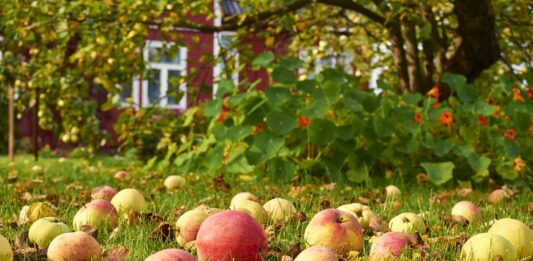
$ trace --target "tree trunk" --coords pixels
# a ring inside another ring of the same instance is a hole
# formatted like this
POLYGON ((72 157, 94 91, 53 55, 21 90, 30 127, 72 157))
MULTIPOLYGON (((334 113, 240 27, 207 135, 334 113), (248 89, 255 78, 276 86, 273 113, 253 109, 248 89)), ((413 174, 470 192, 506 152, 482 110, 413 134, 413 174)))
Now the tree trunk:
POLYGON ((454 55, 446 66, 446 71, 463 75, 471 82, 475 79, 486 69, 499 60, 500 54, 500 49, 496 32, 494 12, 491 0, 455 0, 454 11, 458 20, 457 37, 458 35, 459 44, 454 55))
POLYGON ((392 50, 393 55, 394 65, 398 74, 400 86, 401 91, 405 93, 409 91, 409 77, 408 73, 407 68, 406 56, 404 48, 403 49, 404 42, 401 31, 401 27, 399 23, 395 23, 388 25, 388 29, 391 36, 392 50))
POLYGON ((9 101, 8 106, 8 123, 9 127, 8 142, 8 158, 10 162, 14 160, 14 123, 15 125, 14 116, 14 91, 13 87, 9 87, 8 90, 8 97, 9 101))
POLYGON ((407 63, 407 70, 409 77, 409 92, 416 92, 422 89, 422 77, 420 63, 419 59, 418 44, 416 37, 416 29, 415 24, 411 21, 405 21, 403 25, 404 25, 405 51, 406 55, 405 55, 407 63))

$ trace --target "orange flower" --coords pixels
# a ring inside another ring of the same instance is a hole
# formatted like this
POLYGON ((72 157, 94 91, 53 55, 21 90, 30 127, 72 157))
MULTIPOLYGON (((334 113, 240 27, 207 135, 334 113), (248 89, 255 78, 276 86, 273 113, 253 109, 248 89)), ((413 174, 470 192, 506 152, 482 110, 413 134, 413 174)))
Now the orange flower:
POLYGON ((423 121, 420 114, 418 113, 416 113, 413 120, 418 124, 421 125, 423 124, 423 121))
POLYGON ((223 106, 219 115, 216 120, 219 123, 221 123, 225 121, 228 115, 229 110, 224 106, 223 106))
POLYGON ((479 115, 477 119, 478 124, 481 125, 488 125, 488 120, 484 117, 481 115, 479 115))
POLYGON ((503 134, 505 139, 514 140, 515 140, 516 136, 516 131, 513 129, 509 129, 503 134))
POLYGON ((448 128, 452 128, 451 127, 453 123, 453 115, 452 113, 448 111, 444 111, 439 118, 439 122, 443 125, 448 128))
POLYGON ((263 125, 262 123, 258 123, 254 128, 253 130, 253 134, 257 134, 261 132, 263 129, 263 125))
POLYGON ((519 157, 513 160, 513 167, 516 172, 519 173, 525 170, 526 163, 525 162, 521 157, 519 157))
POLYGON ((309 125, 311 121, 312 120, 307 117, 303 116, 299 119, 298 123, 301 128, 305 128, 309 125))
POLYGON ((513 88, 513 101, 524 102, 524 98, 522 96, 521 92, 519 88, 513 88))
POLYGON ((434 86, 430 91, 428 91, 426 95, 429 96, 433 97, 435 100, 434 105, 433 103, 434 108, 436 108, 440 106, 439 99, 440 93, 439 88, 438 86, 434 86))

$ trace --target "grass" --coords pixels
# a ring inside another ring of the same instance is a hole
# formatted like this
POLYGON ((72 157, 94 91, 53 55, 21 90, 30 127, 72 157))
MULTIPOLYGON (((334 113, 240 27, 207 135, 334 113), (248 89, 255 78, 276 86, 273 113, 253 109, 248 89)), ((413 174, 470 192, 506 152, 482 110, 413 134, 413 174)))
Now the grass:
MULTIPOLYGON (((423 237, 428 244, 427 255, 449 260, 458 258, 460 249, 455 246, 453 237, 461 235, 471 236, 489 230, 485 223, 496 217, 509 217, 521 220, 528 225, 533 224, 533 215, 524 206, 533 200, 531 191, 524 189, 508 203, 494 206, 487 203, 487 191, 476 191, 466 196, 459 196, 454 189, 439 189, 429 185, 407 184, 400 182, 385 181, 375 182, 370 187, 348 187, 316 184, 312 183, 296 186, 289 184, 277 184, 264 180, 240 180, 228 181, 230 188, 226 190, 216 186, 213 179, 192 174, 186 177, 188 185, 180 191, 168 192, 164 190, 162 184, 164 177, 173 173, 166 173, 144 170, 141 163, 122 158, 98 156, 90 159, 61 159, 50 157, 42 159, 35 163, 30 156, 19 156, 14 164, 10 164, 5 157, 0 157, 0 221, 0 233, 13 241, 21 233, 28 230, 28 225, 14 227, 7 225, 16 219, 22 207, 47 195, 58 208, 60 218, 70 226, 73 216, 81 205, 90 201, 89 193, 92 187, 108 185, 118 188, 132 187, 141 190, 150 203, 149 211, 163 218, 173 226, 177 219, 171 214, 178 208, 191 209, 202 203, 217 208, 227 208, 233 195, 242 191, 250 191, 257 195, 263 203, 276 196, 290 199, 307 217, 305 221, 284 225, 269 238, 269 247, 272 253, 286 254, 298 244, 303 244, 302 234, 310 218, 321 209, 349 203, 369 200, 368 204, 385 222, 401 212, 427 212, 426 220, 430 229, 428 235, 423 237), (449 215, 452 205, 459 200, 471 200, 482 208, 484 222, 468 226, 452 225, 444 217, 449 215), (381 192, 382 186, 389 183, 396 183, 402 191, 401 206, 397 209, 391 209, 391 202, 381 192), (115 180, 112 174, 121 169, 128 170, 133 177, 129 180, 115 180), (42 175, 36 173, 31 169, 36 164, 43 167, 44 171, 42 175), (390 207, 383 208, 381 202, 390 207)), ((134 226, 121 222, 119 236, 110 238, 108 233, 99 233, 98 239, 104 249, 108 250, 120 245, 130 250, 129 260, 143 260, 151 253, 166 248, 176 247, 175 241, 166 241, 149 239, 151 233, 158 224, 144 220, 134 226)), ((373 234, 365 231, 365 241, 362 256, 367 256, 373 234)), ((275 255, 270 255, 268 260, 276 260, 275 255)))

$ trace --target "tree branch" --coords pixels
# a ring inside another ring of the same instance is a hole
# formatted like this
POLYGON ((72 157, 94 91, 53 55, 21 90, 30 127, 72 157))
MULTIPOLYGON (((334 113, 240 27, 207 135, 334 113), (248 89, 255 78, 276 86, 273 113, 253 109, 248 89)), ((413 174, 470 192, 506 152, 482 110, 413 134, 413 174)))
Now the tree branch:
POLYGON ((386 21, 384 17, 373 11, 360 4, 357 3, 351 0, 317 0, 318 3, 339 7, 355 11, 382 25, 385 25, 386 21))

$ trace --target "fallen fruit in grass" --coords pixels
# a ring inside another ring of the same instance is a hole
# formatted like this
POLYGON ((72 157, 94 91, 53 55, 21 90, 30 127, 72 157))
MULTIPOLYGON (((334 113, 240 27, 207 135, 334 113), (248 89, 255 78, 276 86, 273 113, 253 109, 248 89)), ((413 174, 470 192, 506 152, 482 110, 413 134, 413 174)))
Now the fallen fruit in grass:
POLYGON ((299 254, 294 260, 295 261, 337 261, 338 257, 334 249, 328 247, 320 246, 313 246, 306 249, 299 254))
POLYGON ((274 198, 265 203, 263 207, 267 212, 269 216, 274 222, 285 221, 291 219, 293 215, 295 215, 297 211, 293 204, 289 201, 285 199, 281 198, 274 198))
POLYGON ((91 197, 93 200, 100 199, 106 200, 110 201, 117 192, 118 191, 111 187, 106 185, 107 186, 100 186, 93 189, 92 189, 91 193, 91 197))
POLYGON ((267 240, 263 230, 259 223, 248 214, 240 211, 227 210, 216 213, 205 220, 200 227, 196 240, 198 256, 199 260, 211 260, 224 261, 228 260, 243 261, 263 260, 267 253, 267 240))
POLYGON ((389 185, 385 188, 385 192, 387 196, 388 197, 392 197, 399 198, 401 196, 401 192, 399 188, 397 186, 393 185, 389 185))
POLYGON ((19 219, 18 217, 17 224, 20 225, 18 226, 23 225, 29 222, 29 219, 27 214, 29 209, 29 206, 26 205, 25 207, 24 205, 19 214, 19 219))
POLYGON ((196 258, 192 255, 185 251, 178 249, 164 249, 149 256, 144 260, 147 261, 196 261, 196 258))
POLYGON ((373 240, 369 255, 369 259, 373 261, 398 260, 400 257, 404 248, 416 245, 417 241, 417 236, 399 232, 388 232, 373 240))
POLYGON ((501 236, 497 234, 489 233, 482 233, 474 236, 469 239, 465 243, 462 248, 460 260, 474 260, 478 261, 491 260, 501 260, 506 261, 517 260, 516 251, 515 247, 508 240, 501 236))
POLYGON ((31 225, 28 233, 28 237, 30 241, 36 244, 41 248, 46 248, 54 238, 61 234, 71 232, 70 228, 66 224, 61 222, 58 218, 54 217, 46 217, 40 219, 36 221, 31 225))
POLYGON ((481 212, 477 206, 473 203, 469 201, 460 201, 453 206, 452 211, 452 215, 456 220, 460 220, 462 218, 461 217, 465 219, 470 223, 474 223, 480 221, 482 218, 481 212))
POLYGON ((261 224, 266 224, 268 220, 268 214, 262 205, 254 201, 248 200, 242 200, 237 202, 237 203, 233 205, 232 209, 237 210, 244 211, 248 213, 249 214, 261 224))
POLYGON ((498 220, 494 223, 488 231, 488 233, 492 233, 497 234, 503 237, 509 241, 516 249, 519 257, 524 258, 530 257, 533 253, 533 231, 525 224, 519 220, 507 218, 498 220))
POLYGON ((57 216, 57 208, 51 204, 47 202, 35 202, 31 204, 30 204, 28 209, 27 212, 27 217, 30 222, 33 222, 41 218, 48 217, 53 217, 57 216))
POLYGON ((0 260, 5 261, 9 261, 13 260, 13 252, 8 240, 4 236, 0 235, 0 260))
POLYGON ((115 208, 119 214, 127 213, 132 210, 138 212, 142 212, 147 209, 148 205, 144 197, 141 192, 135 189, 130 188, 124 189, 120 191, 112 198, 111 203, 115 208))
POLYGON ((49 261, 87 260, 100 260, 102 255, 101 247, 97 241, 87 233, 78 231, 78 232, 65 233, 60 235, 53 239, 48 248, 47 256, 49 261))
POLYGON ((389 221, 389 229, 394 232, 398 232, 402 233, 413 234, 417 232, 421 234, 424 234, 426 230, 426 227, 422 218, 418 214, 406 212, 407 213, 402 213, 396 216, 389 221))
POLYGON ((116 172, 114 176, 115 179, 128 179, 130 177, 129 173, 123 170, 119 170, 121 171, 116 172))
POLYGON ((233 209, 235 204, 243 200, 249 200, 253 201, 258 202, 258 198, 256 196, 249 192, 239 192, 241 193, 237 193, 231 200, 230 205, 230 209, 233 209))
POLYGON ((38 165, 34 165, 33 167, 32 165, 32 171, 36 174, 43 174, 44 172, 43 168, 42 167, 38 165))
POLYGON ((111 230, 115 228, 118 224, 118 214, 115 208, 109 201, 101 199, 97 199, 89 203, 78 210, 73 219, 73 228, 78 231, 84 225, 92 226, 99 229, 102 228, 107 230, 111 230))
POLYGON ((335 250, 340 255, 344 255, 351 251, 360 251, 363 244, 363 232, 356 218, 350 213, 335 209, 326 209, 317 213, 311 220, 305 229, 304 238, 306 242, 309 246, 313 246, 317 245, 329 247, 335 250))
POLYGON ((353 214, 357 219, 359 223, 363 229, 368 229, 369 227, 370 222, 373 217, 376 216, 374 212, 368 206, 358 203, 354 203, 350 204, 342 205, 336 209, 340 210, 353 214))
POLYGON ((201 225, 203 221, 210 216, 203 210, 199 209, 194 209, 187 212, 180 216, 176 223, 176 239, 179 245, 183 246, 189 242, 196 240, 197 234, 201 225))
POLYGON ((512 192, 511 191, 507 189, 497 189, 493 191, 492 191, 490 195, 489 196, 488 201, 493 204, 497 204, 501 202, 510 198, 511 198, 512 194, 512 192))
POLYGON ((176 190, 182 188, 185 184, 186 181, 185 180, 183 177, 175 175, 170 175, 172 176, 168 176, 164 181, 164 185, 167 190, 176 190))

